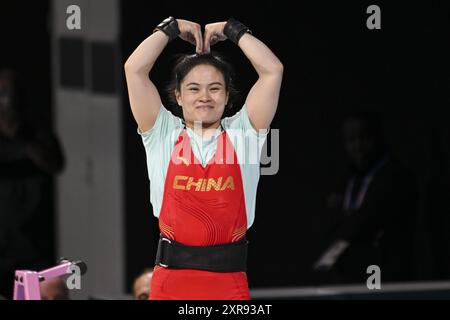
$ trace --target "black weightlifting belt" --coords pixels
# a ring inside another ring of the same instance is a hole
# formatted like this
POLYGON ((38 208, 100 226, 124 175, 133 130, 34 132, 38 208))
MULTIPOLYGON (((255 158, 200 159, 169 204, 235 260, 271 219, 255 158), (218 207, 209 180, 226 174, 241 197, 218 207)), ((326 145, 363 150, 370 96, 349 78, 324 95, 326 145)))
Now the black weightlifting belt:
POLYGON ((155 263, 160 266, 169 268, 184 269, 197 269, 218 272, 233 272, 246 271, 247 252, 248 242, 245 238, 237 242, 208 246, 189 246, 167 238, 161 235, 159 240, 157 254, 155 263))

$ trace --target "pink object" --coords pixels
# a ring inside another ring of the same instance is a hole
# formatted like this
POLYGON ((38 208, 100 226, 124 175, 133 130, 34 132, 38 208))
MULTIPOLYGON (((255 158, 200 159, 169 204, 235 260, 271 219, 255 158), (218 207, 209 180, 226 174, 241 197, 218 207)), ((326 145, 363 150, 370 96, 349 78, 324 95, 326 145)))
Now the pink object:
POLYGON ((15 274, 14 287, 14 293, 13 300, 41 300, 40 287, 39 282, 56 277, 61 276, 68 274, 72 274, 71 265, 78 265, 82 270, 82 274, 84 274, 86 270, 86 265, 82 262, 78 261, 74 262, 66 260, 62 260, 60 264, 56 266, 39 272, 27 270, 16 270, 15 274))

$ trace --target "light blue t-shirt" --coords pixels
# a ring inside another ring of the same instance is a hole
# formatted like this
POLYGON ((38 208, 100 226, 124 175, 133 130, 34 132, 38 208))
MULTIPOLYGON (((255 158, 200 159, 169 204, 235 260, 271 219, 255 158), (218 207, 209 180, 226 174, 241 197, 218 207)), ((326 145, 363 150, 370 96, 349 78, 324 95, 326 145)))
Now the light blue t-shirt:
MULTIPOLYGON (((259 163, 261 151, 269 130, 262 130, 258 133, 251 125, 245 104, 234 116, 222 119, 221 123, 235 149, 241 171, 247 216, 247 227, 250 228, 254 220, 257 188, 260 174, 260 167, 259 163)), ((146 154, 147 166, 150 183, 150 199, 155 217, 159 217, 164 191, 165 179, 175 142, 184 127, 182 119, 175 116, 162 105, 153 127, 145 132, 138 131, 142 138, 146 154)), ((217 139, 220 135, 221 129, 217 128, 214 134, 208 139, 204 139, 188 127, 187 132, 191 140, 192 150, 196 157, 204 167, 215 154, 217 143, 217 139)))

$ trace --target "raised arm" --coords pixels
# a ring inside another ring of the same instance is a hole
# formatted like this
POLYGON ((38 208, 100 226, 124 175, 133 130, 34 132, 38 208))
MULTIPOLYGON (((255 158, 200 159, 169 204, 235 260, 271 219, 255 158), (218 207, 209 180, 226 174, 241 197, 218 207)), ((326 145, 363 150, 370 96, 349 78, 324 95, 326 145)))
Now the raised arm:
POLYGON ((248 32, 246 27, 234 19, 231 19, 227 22, 222 22, 210 24, 205 27, 205 39, 204 50, 209 52, 209 47, 216 42, 222 40, 226 39, 226 35, 241 48, 243 52, 250 61, 255 69, 259 77, 247 96, 246 103, 248 114, 253 126, 256 130, 269 128, 271 122, 275 114, 277 108, 283 72, 283 65, 270 49, 262 42, 248 32))
POLYGON ((149 74, 156 60, 170 40, 179 36, 183 39, 196 45, 197 52, 202 52, 202 38, 200 25, 186 20, 177 19, 167 20, 167 19, 157 26, 157 31, 144 40, 135 50, 127 60, 125 64, 125 72, 131 109, 140 130, 144 132, 153 127, 161 105, 161 99, 156 87, 149 78, 149 74))

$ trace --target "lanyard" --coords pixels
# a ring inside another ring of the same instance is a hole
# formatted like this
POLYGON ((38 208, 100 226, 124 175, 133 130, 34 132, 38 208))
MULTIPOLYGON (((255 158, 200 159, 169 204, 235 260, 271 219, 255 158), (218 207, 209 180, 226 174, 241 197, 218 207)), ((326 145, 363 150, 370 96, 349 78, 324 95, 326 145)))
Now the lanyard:
POLYGON ((370 184, 372 181, 375 174, 387 161, 387 157, 384 157, 380 162, 373 167, 363 179, 361 186, 357 195, 355 199, 352 197, 352 193, 356 179, 356 175, 352 177, 347 185, 344 199, 343 208, 346 212, 350 211, 358 210, 361 206, 363 202, 370 184))

